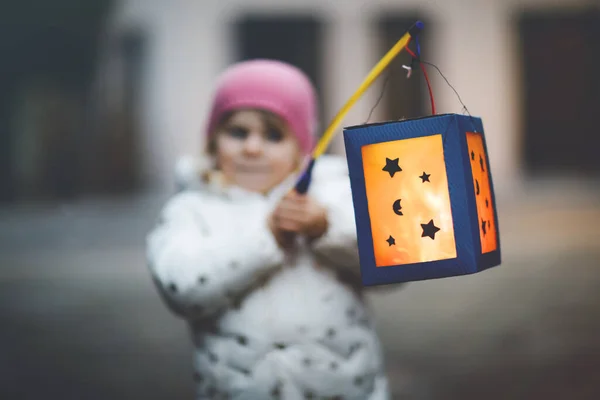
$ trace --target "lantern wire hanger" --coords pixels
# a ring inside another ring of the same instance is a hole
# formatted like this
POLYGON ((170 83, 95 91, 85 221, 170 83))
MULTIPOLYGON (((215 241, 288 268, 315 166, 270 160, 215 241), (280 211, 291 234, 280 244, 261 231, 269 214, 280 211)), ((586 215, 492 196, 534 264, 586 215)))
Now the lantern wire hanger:
MULTIPOLYGON (((419 40, 419 36, 415 34, 414 41, 416 48, 416 52, 410 49, 410 39, 406 46, 406 50, 412 58, 410 64, 405 64, 401 67, 407 71, 407 79, 412 77, 416 62, 418 62, 424 76, 428 88, 431 104, 432 116, 437 114, 434 97, 430 80, 424 65, 427 65, 435 68, 440 75, 456 95, 458 100, 462 106, 462 112, 466 112, 472 119, 472 117, 467 107, 460 96, 458 92, 441 71, 439 67, 430 62, 424 61, 421 57, 421 50, 419 40)), ((372 114, 379 104, 383 97, 383 95, 387 86, 391 71, 388 71, 382 86, 382 90, 379 97, 370 112, 365 124, 369 123, 372 114)))
MULTIPOLYGON (((422 61, 421 58, 420 45, 418 39, 418 33, 414 37, 414 41, 416 44, 416 53, 409 47, 412 38, 408 41, 405 47, 406 51, 412 56, 410 65, 401 65, 407 72, 406 78, 408 79, 412 76, 416 61, 418 62, 424 75, 430 96, 432 115, 436 114, 435 102, 431 86, 424 64, 432 64, 422 61)), ((364 124, 366 124, 370 121, 372 114, 379 104, 383 97, 391 72, 389 69, 383 84, 381 92, 375 104, 371 110, 364 124)))
POLYGON ((417 54, 414 53, 409 47, 410 42, 406 44, 406 49, 408 53, 412 56, 412 62, 409 68, 409 75, 406 77, 409 77, 412 70, 412 66, 415 61, 419 63, 419 67, 420 66, 427 84, 431 102, 431 110, 432 116, 436 114, 435 102, 429 79, 425 68, 423 63, 420 58, 420 46, 418 40, 418 36, 415 36, 415 40, 417 49, 417 54))
MULTIPOLYGON (((359 87, 334 117, 315 147, 307 163, 304 171, 300 176, 294 188, 296 192, 302 194, 306 193, 310 185, 313 167, 317 159, 325 152, 335 135, 340 124, 345 116, 356 102, 397 56, 404 50, 412 56, 411 66, 402 66, 408 70, 407 79, 411 76, 414 64, 418 62, 426 81, 430 97, 432 115, 436 115, 436 108, 432 88, 424 65, 429 65, 435 68, 456 94, 465 111, 471 116, 467 108, 458 94, 456 90, 448 81, 437 66, 421 59, 421 51, 418 36, 425 25, 420 21, 416 21, 383 57, 378 62, 372 69, 359 87), (413 39, 416 46, 416 52, 410 49, 409 45, 413 39)), ((389 71, 383 84, 382 92, 377 102, 369 114, 369 120, 372 113, 383 96, 383 92, 388 81, 389 77, 389 71)))
POLYGON ((460 96, 456 89, 452 86, 446 77, 441 71, 435 64, 425 61, 421 59, 420 44, 419 46, 418 35, 415 38, 417 52, 416 54, 407 46, 406 50, 412 57, 412 61, 410 66, 402 66, 409 71, 407 78, 409 78, 413 66, 415 62, 419 63, 421 68, 428 87, 429 92, 431 101, 432 113, 434 116, 436 113, 436 111, 433 93, 432 91, 430 82, 424 65, 428 65, 436 69, 437 71, 447 84, 453 91, 456 95, 459 101, 463 107, 462 111, 466 112, 472 119, 472 117, 467 107, 460 96))
POLYGON ((379 61, 368 74, 359 87, 338 112, 332 120, 314 149, 309 160, 304 172, 301 175, 294 188, 296 192, 301 194, 306 193, 310 184, 314 165, 316 161, 326 150, 335 135, 337 129, 345 116, 351 108, 362 95, 372 84, 400 52, 405 49, 411 38, 417 35, 422 30, 424 25, 421 21, 416 21, 383 57, 379 61))

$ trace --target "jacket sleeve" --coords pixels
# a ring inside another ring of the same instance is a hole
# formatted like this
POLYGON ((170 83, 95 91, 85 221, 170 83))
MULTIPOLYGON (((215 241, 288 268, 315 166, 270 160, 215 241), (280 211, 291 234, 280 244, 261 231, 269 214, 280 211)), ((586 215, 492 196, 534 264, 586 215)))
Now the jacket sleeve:
POLYGON ((266 217, 259 213, 250 213, 235 215, 219 212, 219 218, 207 218, 207 210, 203 210, 203 198, 192 192, 182 192, 169 201, 162 211, 157 226, 147 235, 146 246, 148 265, 154 281, 165 302, 174 313, 189 319, 210 317, 235 303, 250 288, 275 271, 283 262, 284 254, 278 247, 267 226, 266 217), (217 221, 210 224, 208 220, 217 221))
POLYGON ((328 221, 328 228, 324 235, 312 242, 311 246, 316 256, 324 258, 331 264, 354 274, 360 274, 360 268, 353 202, 349 178, 347 169, 342 163, 346 161, 342 159, 333 161, 327 160, 329 166, 325 166, 330 172, 315 182, 313 195, 317 201, 327 209, 328 221))

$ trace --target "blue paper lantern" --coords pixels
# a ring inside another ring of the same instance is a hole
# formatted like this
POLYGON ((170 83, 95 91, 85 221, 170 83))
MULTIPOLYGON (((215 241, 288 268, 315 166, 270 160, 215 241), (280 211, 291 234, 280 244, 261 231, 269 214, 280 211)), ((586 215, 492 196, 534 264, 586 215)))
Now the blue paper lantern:
POLYGON ((501 260, 497 211, 483 126, 480 118, 456 114, 443 114, 414 119, 355 126, 344 128, 344 138, 353 198, 363 284, 369 286, 448 277, 476 273, 500 264, 501 260))

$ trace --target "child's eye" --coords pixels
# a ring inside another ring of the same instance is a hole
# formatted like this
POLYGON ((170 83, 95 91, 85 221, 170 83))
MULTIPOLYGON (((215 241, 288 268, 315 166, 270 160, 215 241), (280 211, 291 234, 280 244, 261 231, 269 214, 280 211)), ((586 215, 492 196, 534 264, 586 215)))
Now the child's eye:
POLYGON ((283 138, 283 134, 280 130, 274 129, 269 129, 266 135, 267 140, 273 142, 278 142, 282 140, 283 138))
POLYGON ((246 138, 248 134, 248 130, 240 127, 232 127, 228 129, 228 134, 233 137, 236 138, 240 139, 244 139, 246 138))

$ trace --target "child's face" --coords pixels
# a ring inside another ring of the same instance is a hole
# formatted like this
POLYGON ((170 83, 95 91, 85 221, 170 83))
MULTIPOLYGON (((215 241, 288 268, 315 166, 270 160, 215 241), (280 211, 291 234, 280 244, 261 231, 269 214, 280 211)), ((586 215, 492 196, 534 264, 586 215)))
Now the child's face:
POLYGON ((248 190, 265 193, 283 181, 299 165, 300 153, 296 138, 289 130, 284 122, 275 116, 254 110, 244 110, 233 113, 216 133, 215 142, 217 161, 219 167, 227 181, 248 190))

